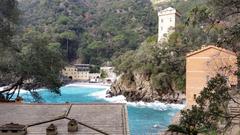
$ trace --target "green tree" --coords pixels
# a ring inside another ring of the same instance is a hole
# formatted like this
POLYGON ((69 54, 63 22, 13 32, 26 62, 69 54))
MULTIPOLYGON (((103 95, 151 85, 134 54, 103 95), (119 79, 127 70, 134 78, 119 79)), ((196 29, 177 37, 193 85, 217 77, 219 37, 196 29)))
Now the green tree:
POLYGON ((14 49, 15 48, 11 43, 11 41, 16 29, 14 29, 17 23, 18 23, 19 11, 17 7, 17 2, 14 0, 2 0, 0 4, 0 39, 0 49, 3 50, 4 50, 10 47, 10 49, 14 49))
POLYGON ((108 77, 107 72, 103 70, 100 70, 100 77, 103 79, 108 77))
MULTIPOLYGON (((235 89, 230 88, 227 82, 226 77, 218 75, 209 81, 207 87, 203 89, 196 101, 197 105, 191 107, 193 108, 181 111, 181 117, 179 125, 170 125, 169 128, 170 131, 183 133, 187 134, 191 134, 206 133, 206 134, 213 133, 217 134, 224 133, 229 127, 234 117, 238 116, 240 114, 234 115, 230 115, 228 109, 228 103, 233 102, 240 105, 232 96, 240 95, 235 89), (221 127, 218 125, 221 124, 221 127)), ((188 18, 188 23, 194 26, 201 26, 203 30, 209 34, 214 31, 215 31, 217 39, 214 43, 218 43, 222 47, 232 50, 237 53, 238 58, 238 62, 237 64, 239 68, 239 53, 240 47, 238 43, 239 41, 239 22, 239 9, 240 1, 231 0, 227 1, 221 0, 206 0, 203 4, 199 5, 191 10, 190 15, 188 18), (224 25, 224 23, 228 23, 228 25, 224 25)), ((237 75, 239 75, 239 69, 238 67, 237 75)))
POLYGON ((72 21, 69 17, 61 15, 60 17, 59 15, 57 22, 58 24, 67 25, 68 23, 68 22, 72 21))
POLYGON ((35 91, 37 88, 44 87, 49 88, 51 92, 60 93, 59 88, 62 84, 60 80, 60 73, 64 65, 64 62, 61 54, 57 47, 52 48, 53 46, 50 47, 50 43, 51 41, 46 33, 42 33, 33 31, 22 35, 17 35, 20 36, 20 40, 15 36, 13 41, 12 39, 15 33, 15 25, 14 25, 17 21, 17 2, 14 0, 5 0, 0 3, 0 12, 1 28, 0 35, 1 39, 0 44, 5 46, 3 46, 0 51, 1 53, 0 66, 0 82, 8 85, 8 87, 0 92, 1 100, 5 100, 8 101, 12 99, 13 95, 17 92, 17 97, 19 96, 19 92, 21 88, 23 88, 30 91, 34 97, 39 97, 35 91))
POLYGON ((200 133, 222 132, 224 132, 224 129, 219 128, 219 123, 224 124, 225 122, 225 128, 229 126, 228 124, 231 123, 232 117, 229 113, 228 108, 228 102, 232 100, 232 98, 229 91, 231 90, 227 83, 226 77, 218 75, 215 75, 217 76, 213 78, 208 82, 207 87, 205 87, 202 92, 201 90, 200 96, 196 98, 197 105, 193 105, 191 109, 189 109, 181 111, 181 116, 179 125, 170 125, 168 130, 170 131, 184 133, 190 135, 196 135, 200 133))
POLYGON ((222 0, 206 0, 206 2, 192 9, 190 13, 191 13, 188 19, 189 24, 192 24, 200 26, 208 33, 210 33, 215 30, 217 26, 218 28, 222 27, 221 30, 222 32, 217 31, 217 41, 214 43, 217 43, 222 47, 229 49, 235 52, 239 52, 240 51, 240 47, 238 43, 239 42, 239 38, 238 38, 240 34, 239 28, 240 24, 239 19, 239 14, 240 6, 239 8, 240 3, 239 1, 231 0, 226 1, 222 0), (224 24, 228 23, 228 25, 224 24))
MULTIPOLYGON (((162 94, 173 93, 177 91, 183 91, 185 88, 185 55, 193 50, 199 49, 203 44, 210 44, 218 41, 218 35, 221 29, 216 26, 216 30, 212 30, 211 32, 206 31, 199 25, 187 25, 184 23, 176 25, 175 32, 170 35, 167 41, 162 43, 157 43, 156 36, 150 36, 140 45, 138 49, 130 53, 128 52, 114 60, 114 65, 119 73, 123 73, 134 72, 148 76, 154 89, 161 95, 162 94)), ((174 5, 183 8, 180 10, 184 11, 183 7, 187 7, 187 9, 193 9, 197 4, 206 2, 204 1, 193 2, 191 1, 176 1, 174 5)), ((182 19, 183 23, 187 19, 189 14, 185 11, 182 15, 182 19)), ((114 39, 117 41, 124 41, 124 36, 116 36, 114 39)))
POLYGON ((48 88, 52 92, 60 94, 59 88, 61 87, 62 83, 60 80, 60 75, 65 63, 61 54, 60 50, 57 48, 52 49, 52 45, 49 43, 48 39, 39 33, 36 35, 32 34, 29 34, 34 37, 27 37, 30 35, 27 35, 25 41, 22 42, 22 46, 20 52, 14 52, 17 54, 11 58, 13 62, 7 67, 12 71, 8 72, 3 70, 1 73, 3 80, 10 86, 2 91, 0 93, 6 95, 5 99, 10 101, 17 90, 19 95, 19 89, 23 88, 30 91, 35 98, 38 94, 34 91, 39 88, 44 87, 48 88), (9 75, 8 81, 3 79, 9 75), (9 91, 13 90, 13 92, 9 91))
POLYGON ((71 52, 74 52, 71 50, 76 50, 74 49, 78 47, 75 47, 74 43, 71 43, 75 40, 76 40, 77 37, 75 32, 73 31, 66 31, 62 33, 60 33, 59 38, 60 36, 60 40, 62 40, 64 47, 63 45, 64 50, 66 47, 66 55, 69 61, 71 61, 72 55, 71 57, 71 52))
POLYGON ((127 51, 136 49, 146 37, 156 34, 157 30, 157 12, 153 9, 150 0, 143 0, 139 1, 135 0, 122 1, 96 0, 85 1, 79 0, 70 0, 66 1, 62 0, 33 0, 35 1, 27 0, 20 0, 19 6, 23 13, 20 19, 22 29, 27 30, 30 28, 37 31, 50 33, 55 42, 59 42, 61 45, 62 53, 64 53, 66 58, 71 63, 78 59, 83 63, 97 64, 101 64, 106 61, 110 61, 112 57, 117 57, 127 51), (65 32, 74 32, 77 38, 72 39, 68 39, 65 32), (98 45, 101 47, 94 47, 91 45, 98 45))
POLYGON ((93 73, 100 73, 100 66, 96 66, 92 65, 90 67, 90 71, 88 72, 93 73))

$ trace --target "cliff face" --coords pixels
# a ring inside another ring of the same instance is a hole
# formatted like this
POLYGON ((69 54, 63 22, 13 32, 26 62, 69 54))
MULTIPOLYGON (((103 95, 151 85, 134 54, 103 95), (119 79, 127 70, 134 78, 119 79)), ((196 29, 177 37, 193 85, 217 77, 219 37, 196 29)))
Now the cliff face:
POLYGON ((132 77, 128 78, 127 79, 125 75, 120 76, 118 80, 112 84, 111 89, 106 93, 110 96, 115 96, 122 95, 126 97, 126 100, 131 102, 138 101, 151 102, 155 101, 159 101, 171 103, 180 103, 183 101, 183 97, 180 93, 174 92, 164 93, 164 94, 159 92, 159 90, 154 89, 151 84, 150 78, 148 76, 141 74, 135 72, 135 73, 132 74, 132 77))

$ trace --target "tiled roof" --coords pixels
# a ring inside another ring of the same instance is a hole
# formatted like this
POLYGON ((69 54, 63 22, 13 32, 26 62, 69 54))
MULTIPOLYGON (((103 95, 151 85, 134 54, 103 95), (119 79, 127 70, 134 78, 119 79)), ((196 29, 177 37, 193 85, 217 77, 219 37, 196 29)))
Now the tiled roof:
POLYGON ((27 127, 27 135, 46 134, 46 128, 51 124, 56 125, 58 130, 58 135, 64 135, 73 134, 68 132, 68 128, 67 127, 68 123, 71 119, 75 119, 78 122, 79 128, 78 132, 74 133, 74 135, 87 135, 91 134, 98 135, 104 134, 115 135, 129 135, 127 112, 125 104, 18 104, 2 103, 0 106, 0 126, 10 123, 16 123, 28 126, 27 127))
POLYGON ((207 46, 203 45, 206 46, 201 48, 201 49, 191 52, 187 54, 187 57, 189 57, 202 52, 212 48, 226 53, 236 56, 237 55, 233 52, 229 50, 215 46, 216 45, 205 45, 207 46))

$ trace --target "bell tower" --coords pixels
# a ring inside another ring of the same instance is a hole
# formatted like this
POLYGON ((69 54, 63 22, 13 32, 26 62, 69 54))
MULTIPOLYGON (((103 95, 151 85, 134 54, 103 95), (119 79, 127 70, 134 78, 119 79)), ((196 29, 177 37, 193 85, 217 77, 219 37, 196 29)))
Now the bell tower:
POLYGON ((171 7, 169 7, 163 10, 158 11, 158 42, 165 41, 167 39, 168 35, 175 31, 175 27, 177 23, 179 23, 181 15, 177 10, 171 7))

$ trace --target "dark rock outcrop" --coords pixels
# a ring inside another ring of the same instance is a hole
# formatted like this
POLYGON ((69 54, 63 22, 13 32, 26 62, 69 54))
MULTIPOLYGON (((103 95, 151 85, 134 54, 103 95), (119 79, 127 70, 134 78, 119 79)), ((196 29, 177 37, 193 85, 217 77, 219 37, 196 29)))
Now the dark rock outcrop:
POLYGON ((151 84, 149 77, 143 74, 136 73, 132 73, 132 78, 127 78, 123 75, 119 77, 119 79, 112 84, 111 88, 107 93, 110 97, 115 96, 122 95, 126 97, 126 100, 131 102, 138 101, 151 102, 156 101, 160 101, 170 103, 182 103, 184 98, 184 96, 182 96, 182 94, 175 92, 163 93, 159 93, 158 90, 154 89, 151 84))

